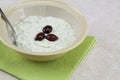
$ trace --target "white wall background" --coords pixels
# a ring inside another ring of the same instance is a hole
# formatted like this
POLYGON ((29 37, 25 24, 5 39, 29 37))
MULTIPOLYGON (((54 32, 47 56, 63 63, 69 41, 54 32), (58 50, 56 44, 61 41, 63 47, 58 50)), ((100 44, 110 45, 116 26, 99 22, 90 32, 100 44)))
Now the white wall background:
MULTIPOLYGON (((75 7, 83 12, 86 17, 90 28, 89 35, 91 35, 96 36, 96 37, 98 40, 97 44, 93 51, 88 55, 81 65, 80 65, 71 78, 71 80, 120 80, 120 0, 61 0, 75 7)), ((8 7, 20 2, 24 1, 26 0, 0 0, 0 7, 4 9, 5 9, 8 7)), ((0 80, 17 80, 13 78, 2 72, 0 72, 0 80)))

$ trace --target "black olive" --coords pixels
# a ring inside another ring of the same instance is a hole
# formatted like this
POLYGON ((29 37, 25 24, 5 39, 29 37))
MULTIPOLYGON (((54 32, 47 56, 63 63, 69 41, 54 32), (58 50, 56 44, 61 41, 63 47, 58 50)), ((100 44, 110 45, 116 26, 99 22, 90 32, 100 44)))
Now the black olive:
POLYGON ((40 32, 40 33, 37 34, 35 38, 36 41, 42 41, 45 37, 45 33, 40 32))
POLYGON ((46 37, 46 39, 50 41, 54 41, 58 40, 58 37, 56 35, 52 34, 48 34, 46 37))
POLYGON ((52 32, 53 29, 52 26, 48 25, 44 27, 42 31, 47 34, 50 34, 48 33, 52 32))

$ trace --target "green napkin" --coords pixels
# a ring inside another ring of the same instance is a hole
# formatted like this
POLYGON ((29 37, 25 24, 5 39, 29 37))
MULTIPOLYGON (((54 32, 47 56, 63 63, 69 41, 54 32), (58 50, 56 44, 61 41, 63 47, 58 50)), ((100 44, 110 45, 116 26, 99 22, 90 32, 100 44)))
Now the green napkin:
POLYGON ((89 36, 87 36, 85 40, 84 39, 83 43, 73 50, 69 52, 64 56, 54 61, 48 62, 37 62, 29 60, 21 56, 17 53, 14 51, 10 49, 0 42, 0 68, 1 70, 6 72, 16 77, 21 80, 69 80, 69 79, 73 72, 76 68, 81 62, 83 59, 94 46, 96 41, 95 37, 89 36))

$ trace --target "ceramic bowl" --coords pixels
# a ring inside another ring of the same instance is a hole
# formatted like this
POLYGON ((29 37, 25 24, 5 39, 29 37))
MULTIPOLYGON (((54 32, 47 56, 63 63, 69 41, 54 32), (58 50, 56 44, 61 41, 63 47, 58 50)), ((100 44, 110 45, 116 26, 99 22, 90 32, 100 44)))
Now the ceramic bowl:
MULTIPOLYGON (((64 55, 69 51, 73 49, 79 45, 85 38, 88 32, 88 29, 86 20, 83 14, 78 10, 62 2, 56 1, 50 1, 44 0, 42 1, 31 1, 15 5, 16 6, 11 7, 5 11, 5 13, 13 25, 14 25, 20 20, 28 16, 45 16, 43 17, 51 16, 63 19, 71 24, 76 33, 76 36, 77 40, 73 43, 71 43, 71 45, 64 49, 50 53, 37 53, 29 51, 25 51, 19 48, 13 44, 11 42, 6 29, 6 26, 3 20, 1 18, 0 21, 0 40, 7 46, 20 54, 29 59, 37 61, 47 61, 54 60, 64 55)), ((62 44, 61 45, 62 47, 62 44)))

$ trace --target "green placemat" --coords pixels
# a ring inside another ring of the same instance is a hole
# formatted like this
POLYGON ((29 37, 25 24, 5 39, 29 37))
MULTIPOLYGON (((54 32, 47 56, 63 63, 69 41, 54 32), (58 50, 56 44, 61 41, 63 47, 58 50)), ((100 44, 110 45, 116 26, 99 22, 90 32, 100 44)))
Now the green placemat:
POLYGON ((94 46, 96 41, 95 37, 89 36, 87 36, 85 40, 84 39, 83 43, 73 50, 69 52, 64 56, 54 61, 48 62, 37 62, 31 61, 29 60, 24 58, 12 50, 10 49, 0 42, 0 69, 20 79, 21 80, 69 80, 70 77, 73 72, 83 59, 94 46))

